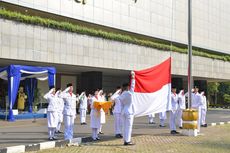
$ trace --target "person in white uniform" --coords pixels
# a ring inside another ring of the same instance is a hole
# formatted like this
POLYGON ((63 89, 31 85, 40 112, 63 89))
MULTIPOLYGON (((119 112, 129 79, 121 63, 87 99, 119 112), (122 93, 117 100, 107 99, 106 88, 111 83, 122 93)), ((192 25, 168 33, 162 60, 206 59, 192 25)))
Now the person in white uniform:
POLYGON ((182 91, 181 89, 178 95, 178 111, 177 109, 178 120, 179 128, 182 129, 183 120, 182 119, 183 110, 186 109, 185 102, 185 96, 183 88, 182 91))
POLYGON ((201 126, 203 127, 207 127, 206 120, 207 105, 206 97, 204 92, 205 91, 201 92, 202 100, 203 106, 202 104, 201 111, 201 126))
POLYGON ((192 93, 192 101, 191 108, 193 109, 197 109, 198 111, 198 118, 197 123, 198 129, 197 129, 199 133, 200 131, 201 116, 201 109, 203 104, 202 101, 202 97, 200 93, 199 95, 199 88, 197 87, 194 88, 194 93, 192 93))
POLYGON ((62 95, 64 102, 64 111, 63 113, 64 117, 65 129, 64 134, 64 138, 65 140, 69 140, 73 139, 74 123, 74 121, 76 117, 76 96, 77 95, 73 94, 73 87, 72 83, 68 83, 70 84, 67 84, 67 88, 63 91, 62 95))
POLYGON ((170 131, 171 129, 170 133, 173 134, 177 134, 180 133, 176 131, 176 119, 177 115, 178 99, 178 95, 176 93, 176 88, 174 87, 172 87, 171 99, 172 109, 170 112, 170 131))
MULTIPOLYGON (((99 129, 98 130, 98 134, 104 134, 102 131, 102 125, 106 123, 105 114, 104 110, 102 109, 100 109, 100 122, 101 124, 99 129)), ((105 101, 106 101, 105 96, 103 94, 103 90, 100 90, 98 93, 98 101, 102 102, 105 101)))
POLYGON ((151 113, 153 114, 149 114, 148 117, 149 124, 155 124, 154 117, 155 119, 155 113, 151 113))
POLYGON ((132 78, 131 79, 131 86, 128 85, 128 83, 122 85, 123 90, 122 94, 118 97, 122 105, 122 111, 123 129, 123 135, 124 145, 133 145, 133 143, 131 141, 132 125, 133 127, 134 114, 133 99, 132 101, 133 97, 135 84, 135 74, 132 70, 131 74, 132 78))
POLYGON ((81 125, 86 125, 87 124, 86 121, 86 117, 88 102, 87 103, 88 99, 85 92, 86 91, 82 92, 80 96, 79 95, 80 109, 80 121, 81 125))
POLYGON ((123 137, 121 133, 122 133, 122 126, 121 111, 121 103, 119 99, 120 98, 118 98, 121 93, 121 87, 117 87, 116 92, 111 96, 111 100, 114 102, 114 107, 113 111, 114 121, 115 137, 117 138, 121 138, 123 137))
POLYGON ((160 124, 159 126, 161 127, 165 127, 165 120, 167 119, 167 115, 165 110, 164 112, 160 112, 159 114, 160 124))
POLYGON ((58 107, 57 100, 55 96, 55 90, 54 86, 51 86, 50 89, 50 91, 44 95, 44 97, 48 102, 47 114, 48 128, 48 132, 49 140, 56 140, 55 134, 56 126, 57 128, 58 118, 58 107))
POLYGON ((57 99, 58 109, 58 123, 56 129, 56 133, 64 133, 59 129, 61 129, 61 125, 63 121, 63 117, 64 103, 63 99, 61 95, 62 95, 62 91, 59 89, 58 88, 55 95, 57 99))
POLYGON ((101 123, 100 122, 100 112, 96 110, 98 109, 94 108, 94 102, 98 101, 98 90, 96 90, 93 97, 90 98, 92 99, 89 99, 91 109, 90 116, 90 126, 92 129, 92 138, 94 141, 99 140, 100 140, 99 136, 98 135, 98 131, 100 127, 101 123))

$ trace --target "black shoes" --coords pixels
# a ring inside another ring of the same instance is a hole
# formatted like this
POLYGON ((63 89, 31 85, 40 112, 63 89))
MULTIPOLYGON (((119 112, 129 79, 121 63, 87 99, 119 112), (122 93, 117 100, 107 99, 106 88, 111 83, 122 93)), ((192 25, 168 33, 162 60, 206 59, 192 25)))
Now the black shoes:
POLYGON ((62 131, 55 131, 55 135, 56 134, 64 133, 62 131))
POLYGON ((98 134, 105 134, 103 132, 99 132, 98 134))
POLYGON ((180 133, 175 130, 173 130, 169 133, 174 134, 178 134, 180 133))
POLYGON ((122 138, 124 137, 120 134, 116 134, 115 137, 118 138, 122 138))
POLYGON ((81 125, 87 125, 87 123, 83 122, 85 123, 81 123, 81 125))
POLYGON ((202 127, 207 127, 207 124, 203 124, 203 125, 200 126, 202 127))
POLYGON ((183 129, 183 127, 179 127, 179 129, 183 129))
POLYGON ((159 125, 159 127, 167 127, 164 125, 159 125))
POLYGON ((55 137, 51 137, 47 139, 50 141, 57 140, 59 140, 55 137))
POLYGON ((130 142, 124 142, 124 145, 136 145, 134 143, 130 142))
POLYGON ((149 124, 155 124, 155 122, 149 122, 149 124))

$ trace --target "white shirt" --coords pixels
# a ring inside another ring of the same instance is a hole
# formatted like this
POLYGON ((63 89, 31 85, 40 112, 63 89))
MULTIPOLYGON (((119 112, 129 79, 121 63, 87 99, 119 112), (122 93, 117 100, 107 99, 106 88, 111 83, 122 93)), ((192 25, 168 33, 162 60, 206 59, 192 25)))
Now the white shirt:
POLYGON ((52 95, 53 90, 52 88, 49 92, 44 95, 44 97, 47 101, 48 102, 48 106, 47 111, 54 111, 52 112, 58 111, 58 106, 57 99, 53 93, 52 95))
POLYGON ((121 104, 121 103, 118 97, 119 97, 120 93, 119 95, 120 91, 121 90, 117 90, 111 97, 111 101, 112 99, 115 103, 115 104, 114 108, 113 113, 121 113, 122 108, 120 107, 122 107, 121 104))
POLYGON ((202 102, 203 104, 201 108, 205 110, 207 110, 207 105, 206 96, 204 95, 202 95, 202 102))
POLYGON ((197 109, 203 105, 202 101, 202 97, 198 92, 196 93, 192 93, 192 106, 191 104, 192 108, 193 108, 197 109))
POLYGON ((175 93, 176 94, 172 93, 171 94, 171 99, 172 109, 173 111, 177 110, 178 104, 178 95, 175 93))
POLYGON ((63 99, 61 95, 62 95, 61 91, 59 91, 61 90, 57 91, 55 95, 57 100, 58 110, 59 113, 63 113, 64 107, 64 103, 63 99))
POLYGON ((122 114, 129 115, 134 115, 134 110, 132 97, 134 92, 135 80, 133 79, 132 78, 130 90, 122 92, 122 93, 118 98, 120 101, 122 105, 122 114))
POLYGON ((76 95, 72 93, 72 97, 71 94, 67 91, 69 91, 69 88, 68 88, 63 92, 62 96, 64 101, 64 110, 63 114, 71 116, 75 116, 76 114, 76 99, 77 101, 76 95))
POLYGON ((183 91, 179 91, 181 92, 178 94, 178 101, 179 105, 178 103, 178 109, 186 109, 185 102, 185 94, 184 96, 183 91))
POLYGON ((85 94, 81 94, 79 97, 80 105, 80 109, 88 110, 87 109, 87 98, 85 94))

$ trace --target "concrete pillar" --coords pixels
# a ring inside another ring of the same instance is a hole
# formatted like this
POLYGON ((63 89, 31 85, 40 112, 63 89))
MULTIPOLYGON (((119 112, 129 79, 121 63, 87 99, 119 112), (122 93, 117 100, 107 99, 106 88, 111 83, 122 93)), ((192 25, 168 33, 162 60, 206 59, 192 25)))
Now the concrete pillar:
POLYGON ((61 74, 56 74, 56 80, 55 84, 57 88, 61 88, 61 74))
POLYGON ((177 88, 177 92, 179 92, 179 90, 183 88, 183 79, 181 78, 173 77, 172 80, 172 86, 173 86, 177 88))
POLYGON ((81 83, 81 90, 86 90, 88 94, 89 93, 93 93, 96 89, 101 89, 102 87, 102 72, 94 71, 90 71, 92 72, 85 72, 81 73, 81 78, 80 83, 81 81, 80 85, 81 83))

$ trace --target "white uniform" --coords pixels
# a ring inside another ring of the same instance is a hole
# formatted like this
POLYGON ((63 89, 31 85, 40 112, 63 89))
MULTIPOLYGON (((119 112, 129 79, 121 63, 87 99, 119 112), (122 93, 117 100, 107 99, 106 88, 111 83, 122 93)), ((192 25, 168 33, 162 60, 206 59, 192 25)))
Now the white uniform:
POLYGON ((205 125, 206 123, 206 119, 207 105, 206 96, 202 94, 204 93, 201 93, 202 97, 202 102, 203 104, 201 108, 201 125, 205 125))
POLYGON ((135 81, 136 80, 132 79, 131 84, 131 86, 129 91, 125 91, 118 97, 122 105, 122 114, 121 112, 123 123, 123 138, 125 142, 129 142, 131 141, 132 125, 133 127, 134 114, 133 99, 132 101, 134 90, 135 85, 135 81))
POLYGON ((177 112, 178 117, 178 121, 179 127, 182 127, 183 120, 182 119, 183 110, 186 109, 185 102, 185 97, 184 92, 182 89, 178 95, 178 114, 177 112))
POLYGON ((167 120, 167 115, 165 110, 164 112, 160 112, 159 115, 160 122, 160 126, 164 126, 162 127, 166 126, 164 125, 166 118, 167 120))
POLYGON ((92 136, 93 140, 96 140, 98 137, 98 129, 99 129, 101 124, 100 121, 100 116, 99 111, 97 111, 94 107, 94 105, 93 105, 95 101, 99 101, 98 100, 94 95, 90 101, 90 105, 91 109, 90 116, 91 120, 90 122, 90 126, 92 129, 92 136))
POLYGON ((86 119, 87 105, 88 107, 87 102, 87 98, 85 94, 86 93, 82 93, 79 97, 80 105, 80 123, 86 123, 86 119))
POLYGON ((172 131, 176 131, 176 120, 177 114, 178 100, 178 95, 176 93, 172 93, 171 95, 171 99, 172 109, 170 112, 170 130, 172 131))
POLYGON ((44 95, 44 97, 48 102, 49 104, 47 110, 47 114, 48 128, 48 132, 49 138, 54 138, 55 129, 56 129, 58 121, 58 110, 57 99, 53 93, 52 95, 52 93, 54 89, 51 89, 48 93, 44 95))
POLYGON ((57 99, 58 109, 58 124, 56 128, 56 132, 60 131, 61 125, 61 124, 63 121, 63 114, 64 106, 64 102, 61 95, 61 91, 57 91, 55 95, 57 99))
POLYGON ((72 93, 72 96, 69 92, 68 93, 69 89, 68 87, 63 93, 62 95, 64 102, 64 112, 63 110, 65 125, 65 129, 64 136, 65 140, 69 140, 73 138, 74 124, 74 120, 76 117, 76 95, 72 93))
POLYGON ((156 113, 151 113, 153 114, 149 114, 148 117, 149 123, 156 123, 154 122, 155 114, 156 113))
POLYGON ((196 93, 192 93, 192 106, 190 106, 194 109, 197 109, 198 111, 198 118, 197 122, 198 128, 198 132, 200 132, 200 128, 201 116, 201 108, 203 104, 202 101, 202 97, 198 92, 196 93))
MULTIPOLYGON (((106 123, 105 114, 104 110, 102 109, 100 109, 100 122, 101 124, 99 130, 98 128, 98 133, 101 132, 102 132, 102 124, 105 124, 106 123)), ((101 89, 98 94, 98 101, 102 102, 105 101, 106 101, 104 96, 102 96, 104 95, 100 96, 100 92, 103 92, 101 89)))
POLYGON ((114 124, 115 134, 118 135, 116 134, 121 134, 122 132, 122 126, 121 111, 121 103, 118 97, 120 95, 120 91, 122 90, 117 90, 111 97, 111 101, 112 99, 115 103, 114 110, 113 109, 114 120, 114 124))

